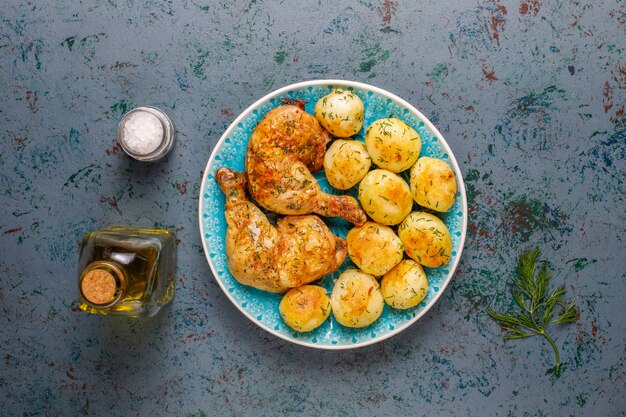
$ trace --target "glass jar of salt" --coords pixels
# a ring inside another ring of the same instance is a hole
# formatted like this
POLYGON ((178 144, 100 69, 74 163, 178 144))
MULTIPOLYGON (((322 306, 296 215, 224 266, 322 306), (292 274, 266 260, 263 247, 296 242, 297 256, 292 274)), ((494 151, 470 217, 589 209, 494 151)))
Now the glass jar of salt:
POLYGON ((135 159, 142 161, 154 161, 159 159, 166 155, 172 148, 174 141, 174 128, 171 120, 164 112, 157 108, 149 106, 141 106, 133 109, 124 115, 118 127, 118 139, 121 147, 127 154, 135 159))

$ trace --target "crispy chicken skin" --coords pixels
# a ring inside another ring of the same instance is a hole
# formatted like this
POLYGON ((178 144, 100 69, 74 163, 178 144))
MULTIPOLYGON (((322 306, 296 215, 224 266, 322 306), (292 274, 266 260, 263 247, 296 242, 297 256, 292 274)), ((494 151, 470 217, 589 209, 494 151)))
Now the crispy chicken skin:
POLYGON ((337 269, 346 258, 346 242, 332 233, 320 218, 314 215, 287 216, 277 220, 276 227, 272 225, 262 211, 253 203, 248 200, 245 193, 246 180, 244 174, 225 168, 220 168, 216 173, 215 178, 226 197, 225 214, 228 227, 226 235, 226 250, 230 272, 240 283, 271 292, 277 293, 312 282, 337 269))
POLYGON ((271 110, 259 123, 250 137, 245 160, 246 172, 251 196, 260 206, 277 213, 291 215, 314 213, 330 217, 341 217, 358 226, 366 222, 366 215, 354 198, 347 196, 337 196, 324 193, 311 173, 319 171, 323 166, 323 160, 327 143, 332 139, 329 133, 321 127, 316 118, 305 112, 303 102, 291 102, 271 110))

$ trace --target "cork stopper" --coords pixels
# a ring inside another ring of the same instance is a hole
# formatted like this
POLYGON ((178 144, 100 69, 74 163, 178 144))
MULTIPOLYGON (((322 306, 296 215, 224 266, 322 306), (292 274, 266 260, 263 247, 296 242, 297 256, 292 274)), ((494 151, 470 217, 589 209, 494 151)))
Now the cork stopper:
POLYGON ((90 303, 96 305, 109 305, 115 303, 120 296, 124 289, 124 275, 120 268, 112 262, 94 262, 86 268, 81 277, 80 284, 80 290, 85 300, 90 303))

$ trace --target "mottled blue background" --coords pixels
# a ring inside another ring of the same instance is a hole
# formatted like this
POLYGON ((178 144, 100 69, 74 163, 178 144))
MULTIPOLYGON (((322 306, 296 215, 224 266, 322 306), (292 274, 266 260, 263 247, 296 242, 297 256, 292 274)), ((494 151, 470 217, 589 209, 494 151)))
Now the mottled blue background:
POLYGON ((291 2, 221 0, 36 2, 9 0, 0 6, 0 259, 0 414, 9 416, 136 415, 217 416, 337 415, 352 416, 450 415, 545 416, 625 416, 626 244, 625 180, 626 168, 626 5, 625 1, 493 0, 418 2, 386 0, 291 2), (217 139, 237 114, 261 96, 288 83, 319 78, 343 78, 370 83, 403 97, 429 117, 446 137, 465 175, 471 213, 468 237, 458 273, 436 306, 413 327, 383 343, 353 351, 331 352, 311 350, 274 338, 244 318, 219 290, 204 258, 196 219, 201 172, 217 139), (79 238, 92 229, 119 223, 170 228, 178 234, 178 281, 174 303, 157 317, 148 321, 91 316, 76 310, 75 270, 79 238), (553 330, 565 367, 560 379, 545 373, 554 363, 552 350, 539 338, 504 343, 499 327, 485 315, 484 307, 508 308, 507 282, 520 249, 537 245, 556 273, 555 284, 564 284, 581 309, 577 324, 553 330), (161 106, 176 123, 178 142, 166 160, 152 165, 131 161, 116 144, 116 126, 122 114, 136 105, 161 106))

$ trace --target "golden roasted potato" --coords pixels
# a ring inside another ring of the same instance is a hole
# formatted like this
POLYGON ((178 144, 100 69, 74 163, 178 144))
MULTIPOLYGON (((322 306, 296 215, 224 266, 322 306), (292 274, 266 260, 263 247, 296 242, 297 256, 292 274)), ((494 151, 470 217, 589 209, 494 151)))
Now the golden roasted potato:
POLYGON ((335 88, 332 92, 317 101, 314 108, 314 115, 323 127, 333 135, 340 138, 346 138, 354 135, 359 132, 362 127, 364 119, 364 105, 360 98, 350 90, 339 88, 335 88))
POLYGON ((291 328, 300 332, 308 332, 318 327, 329 317, 331 308, 330 304, 330 300, 325 289, 316 285, 305 285, 289 290, 283 297, 279 305, 279 311, 285 323, 291 328))
POLYGON ((365 147, 364 143, 354 140, 346 140, 338 139, 333 142, 326 152, 323 163, 326 176, 330 185, 337 189, 344 190, 351 188, 364 178, 371 166, 371 159, 365 147))
POLYGON ((381 168, 397 173, 405 170, 409 168, 415 163, 419 156, 421 149, 421 139, 418 132, 401 120, 396 118, 385 118, 376 121, 367 128, 365 141, 367 150, 372 158, 374 164, 381 168))
POLYGON ((360 227, 355 227, 350 230, 346 237, 348 248, 348 253, 352 261, 364 272, 379 277, 386 273, 403 259, 404 249, 399 237, 394 232, 390 227, 369 221, 360 227))
POLYGON ((446 212, 451 208, 455 201, 457 194, 457 185, 454 173, 450 166, 445 162, 437 158, 425 157, 420 157, 410 171, 410 186, 413 198, 421 206, 440 212, 446 212))
POLYGON ((411 308, 419 304, 425 297, 429 287, 427 277, 421 265, 412 260, 403 260, 392 269, 386 273, 381 281, 381 292, 386 303, 391 307, 397 309, 406 309, 411 308))
POLYGON ((365 327, 371 324, 378 319, 382 313, 384 308, 384 301, 381 293, 379 284, 373 276, 356 269, 348 269, 340 275, 335 284, 331 296, 331 304, 334 317, 342 325, 355 328, 365 327))
POLYGON ((451 237, 448 229, 444 223, 437 217, 429 213, 423 212, 411 212, 406 218, 399 227, 398 234, 405 248, 407 255, 420 264, 427 267, 437 267, 446 264, 451 257, 452 245, 451 237))
POLYGON ((366 213, 376 222, 386 225, 394 225, 400 223, 411 211, 413 203, 409 186, 399 175, 383 169, 377 169, 369 172, 363 179, 359 185, 359 191, 358 196, 361 204, 366 213))

